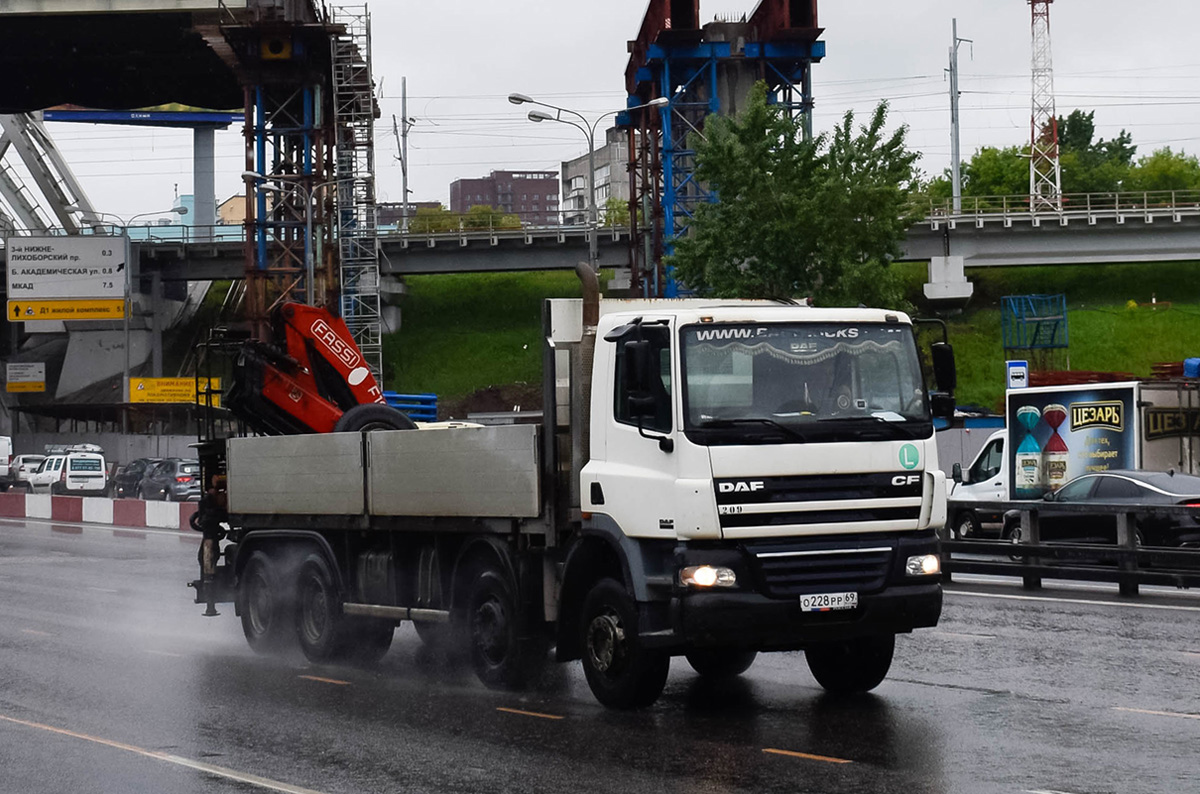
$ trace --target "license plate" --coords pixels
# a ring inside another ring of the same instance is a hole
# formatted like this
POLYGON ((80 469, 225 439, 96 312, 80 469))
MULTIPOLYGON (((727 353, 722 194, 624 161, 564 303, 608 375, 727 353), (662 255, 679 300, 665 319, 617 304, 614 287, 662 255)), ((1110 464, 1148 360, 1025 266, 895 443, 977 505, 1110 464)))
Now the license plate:
POLYGON ((839 593, 825 593, 805 595, 801 596, 801 609, 805 612, 820 612, 837 610, 854 609, 858 603, 858 592, 841 592, 839 593))

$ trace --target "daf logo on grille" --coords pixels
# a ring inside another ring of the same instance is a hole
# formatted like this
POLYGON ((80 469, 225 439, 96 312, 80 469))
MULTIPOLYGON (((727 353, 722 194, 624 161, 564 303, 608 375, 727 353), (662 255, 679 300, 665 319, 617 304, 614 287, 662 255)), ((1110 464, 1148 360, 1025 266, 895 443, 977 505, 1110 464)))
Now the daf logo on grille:
POLYGON ((917 474, 912 474, 908 475, 897 475, 892 478, 892 486, 905 487, 918 483, 921 479, 921 475, 917 474))
POLYGON ((765 481, 738 481, 736 482, 725 482, 719 483, 718 488, 721 493, 744 492, 756 492, 765 489, 765 481))

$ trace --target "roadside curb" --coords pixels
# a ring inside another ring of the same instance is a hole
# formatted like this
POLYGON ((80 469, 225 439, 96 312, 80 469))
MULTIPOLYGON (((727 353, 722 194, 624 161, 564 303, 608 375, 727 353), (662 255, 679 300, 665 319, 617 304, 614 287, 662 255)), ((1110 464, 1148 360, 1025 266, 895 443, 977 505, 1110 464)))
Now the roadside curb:
POLYGON ((126 527, 143 527, 173 529, 188 529, 190 518, 199 506, 194 502, 148 502, 137 500, 17 493, 0 493, 0 517, 45 519, 75 523, 104 524, 126 527))

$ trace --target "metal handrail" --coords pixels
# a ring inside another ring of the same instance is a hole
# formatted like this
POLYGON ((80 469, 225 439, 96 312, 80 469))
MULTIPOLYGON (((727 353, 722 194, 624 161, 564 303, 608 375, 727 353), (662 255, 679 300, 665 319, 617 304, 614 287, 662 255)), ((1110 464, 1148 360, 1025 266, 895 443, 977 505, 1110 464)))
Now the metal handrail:
POLYGON ((947 219, 986 217, 1077 216, 1113 215, 1131 213, 1175 213, 1200 214, 1200 190, 1172 190, 1168 191, 1151 191, 1062 194, 1057 207, 1042 204, 1032 210, 1029 195, 962 196, 960 210, 953 210, 953 199, 921 199, 914 203, 913 210, 931 222, 947 219))

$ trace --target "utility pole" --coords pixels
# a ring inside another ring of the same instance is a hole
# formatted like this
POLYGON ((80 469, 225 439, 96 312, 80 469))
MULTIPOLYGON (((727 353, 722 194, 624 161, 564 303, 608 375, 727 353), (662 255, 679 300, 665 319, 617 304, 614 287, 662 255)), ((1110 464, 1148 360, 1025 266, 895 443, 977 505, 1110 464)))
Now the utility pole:
POLYGON ((1050 28, 1050 5, 1054 0, 1028 0, 1032 13, 1032 94, 1030 184, 1030 211, 1048 210, 1061 211, 1061 169, 1059 155, 1059 141, 1054 89, 1050 28))
POLYGON ((961 43, 974 43, 970 40, 959 38, 957 32, 957 18, 952 20, 952 45, 949 52, 950 58, 949 72, 951 107, 952 182, 953 210, 955 214, 961 213, 962 207, 960 121, 959 103, 960 97, 959 85, 958 50, 961 43))
POLYGON ((398 159, 400 163, 402 172, 402 206, 401 231, 407 233, 409 228, 408 156, 407 136, 411 125, 407 112, 407 101, 406 78, 402 77, 401 98, 401 113, 402 125, 398 123, 396 117, 393 115, 393 131, 397 141, 398 151, 398 159))

